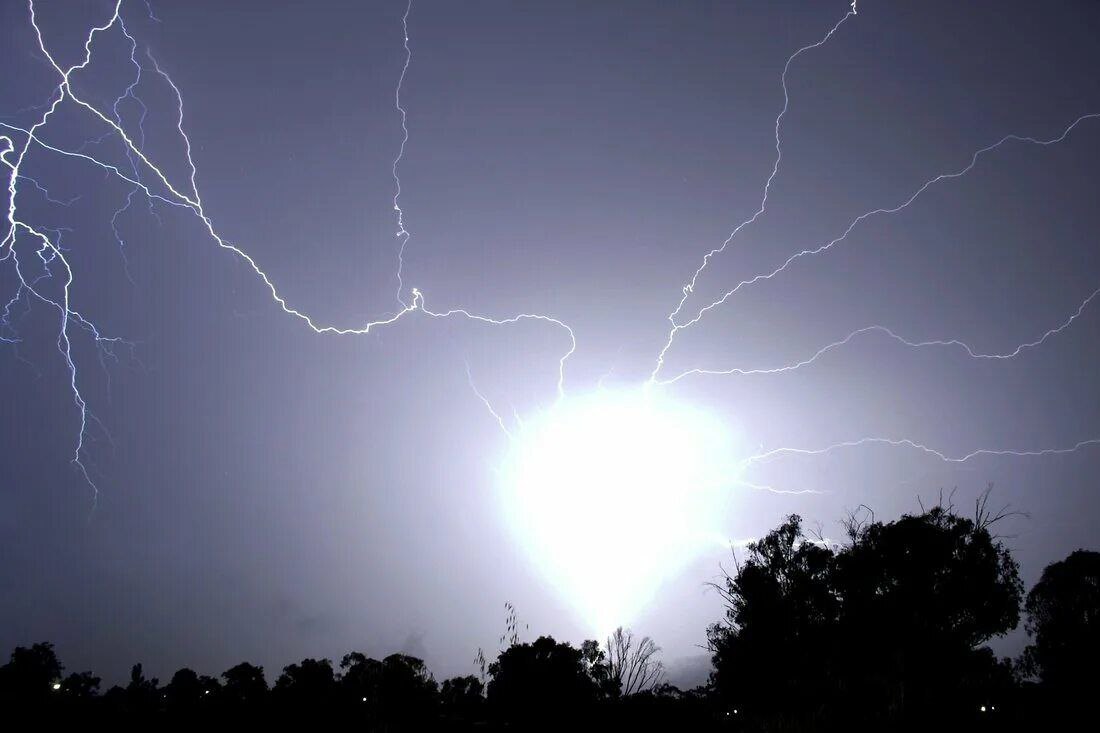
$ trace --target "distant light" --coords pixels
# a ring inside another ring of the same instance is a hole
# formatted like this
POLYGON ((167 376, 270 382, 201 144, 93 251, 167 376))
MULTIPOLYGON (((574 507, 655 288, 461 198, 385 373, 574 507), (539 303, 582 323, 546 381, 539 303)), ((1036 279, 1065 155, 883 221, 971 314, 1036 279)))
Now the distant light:
POLYGON ((981 712, 986 712, 987 710, 987 709, 985 705, 983 705, 979 707, 981 712))
POLYGON ((501 471, 503 509, 514 532, 564 599, 575 605, 594 634, 610 633, 617 625, 627 623, 652 600, 661 584, 701 551, 712 550, 738 469, 732 457, 738 453, 733 435, 720 420, 702 410, 640 387, 626 387, 573 395, 525 421, 522 430, 516 434, 501 471), (577 516, 615 517, 581 542, 577 536, 577 516))
POLYGON ((206 695, 210 694, 210 690, 207 689, 206 691, 205 689, 203 694, 206 695))
POLYGON ((362 700, 363 703, 367 702, 367 697, 363 697, 362 700))
POLYGON ((54 691, 58 691, 60 690, 62 686, 60 682, 54 682, 51 687, 54 691))
POLYGON ((733 709, 733 714, 736 715, 739 713, 738 709, 734 708, 736 709, 733 709))

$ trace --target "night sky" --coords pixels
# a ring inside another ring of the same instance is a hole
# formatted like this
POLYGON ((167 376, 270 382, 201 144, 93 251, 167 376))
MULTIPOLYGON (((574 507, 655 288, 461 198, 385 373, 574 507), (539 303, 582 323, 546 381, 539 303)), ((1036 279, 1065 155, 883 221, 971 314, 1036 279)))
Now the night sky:
MULTIPOLYGON (((60 311, 21 289, 9 240, 0 251, 0 303, 9 303, 0 346, 0 648, 52 639, 66 665, 118 681, 135 661, 164 680, 180 665, 214 674, 245 658, 273 672, 301 657, 403 651, 424 657, 438 677, 470 673, 477 648, 497 649, 508 601, 531 631, 578 642, 600 631, 519 533, 508 503, 507 461, 513 434, 554 407, 568 330, 537 318, 503 325, 412 310, 364 335, 319 334, 281 308, 246 260, 217 244, 193 210, 150 199, 131 185, 93 163, 31 144, 17 181, 18 218, 57 241, 72 271, 69 307, 121 342, 98 351, 88 329, 69 323, 78 387, 90 413, 82 454, 91 482, 71 463, 81 424, 58 341, 60 311)), ((780 74, 794 51, 833 36, 790 62, 780 164, 763 213, 708 263, 679 318, 686 321, 735 286, 840 236, 862 213, 899 206, 932 178, 965 170, 976 152, 1012 135, 1050 142, 1100 106, 1100 3, 874 1, 847 2, 515 2, 414 0, 407 21, 411 58, 399 92, 409 138, 398 166, 406 231, 402 300, 437 314, 459 308, 497 320, 537 313, 561 320, 576 336, 562 386, 569 397, 638 389, 653 374, 684 286, 709 252, 756 212, 776 158, 776 119, 785 104, 780 74)), ((1050 146, 1011 140, 981 156, 966 175, 936 182, 899 213, 864 218, 841 243, 741 289, 675 338, 652 390, 721 424, 731 438, 709 466, 780 448, 815 449, 868 437, 912 441, 956 459, 978 450, 1044 451, 1100 438, 1100 296, 1081 307, 1100 284, 1100 118, 1086 118, 1050 146), (961 340, 977 354, 1008 354, 1068 322, 1069 326, 1010 358, 973 358, 959 345, 908 346, 878 329, 859 334, 804 367, 770 374, 695 374, 661 385, 687 370, 768 370, 796 364, 863 327, 882 326, 910 342, 961 340)), ((123 129, 175 187, 189 194, 191 175, 174 92, 152 59, 180 90, 203 211, 226 242, 250 255, 290 306, 321 324, 354 329, 399 313, 393 166, 404 134, 394 94, 405 63, 403 2, 125 2, 120 12, 142 68, 141 81, 118 106, 123 129)), ((732 472, 707 520, 721 537, 662 566, 649 599, 620 621, 656 638, 676 678, 698 682, 705 626, 721 617, 721 599, 706 590, 735 545, 764 533, 793 511, 834 538, 846 511, 864 504, 885 520, 951 493, 964 511, 992 483, 994 504, 1020 510, 1003 527, 1029 587, 1047 563, 1098 543, 1100 444, 1044 456, 985 455, 954 463, 915 448, 871 443, 813 455, 783 453, 732 472)), ((18 150, 57 92, 60 77, 41 52, 25 1, 0 0, 0 133, 18 150)), ((71 77, 72 92, 109 116, 136 74, 119 22, 93 38, 91 65, 71 77)), ((126 146, 109 126, 67 99, 36 134, 42 142, 131 172, 126 146)), ((89 28, 111 20, 112 2, 35 2, 45 46, 64 69, 80 62, 89 28)), ((45 298, 60 298, 66 278, 58 259, 46 273, 34 239, 20 228, 13 250, 45 298)), ((591 566, 610 575, 667 529, 657 524, 623 535, 622 553, 593 553, 591 566)), ((578 502, 568 514, 582 545, 610 519, 578 502)), ((1020 632, 997 643, 1004 654, 1020 651, 1020 632)), ((139 178, 170 198, 146 166, 139 178)), ((3 168, 7 211, 12 153, 3 168)))

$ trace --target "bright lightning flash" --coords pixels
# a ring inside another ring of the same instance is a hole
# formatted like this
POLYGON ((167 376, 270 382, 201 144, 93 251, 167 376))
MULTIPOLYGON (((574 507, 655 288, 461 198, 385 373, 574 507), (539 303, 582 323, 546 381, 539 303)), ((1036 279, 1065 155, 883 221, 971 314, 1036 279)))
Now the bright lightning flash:
MULTIPOLYGON (((123 0, 114 0, 112 15, 89 29, 84 39, 82 61, 64 69, 49 48, 37 19, 34 0, 27 0, 29 21, 40 52, 59 77, 50 103, 38 108, 43 114, 27 129, 0 121, 0 164, 8 170, 6 231, 0 241, 0 264, 10 264, 18 281, 15 295, 0 310, 0 341, 18 344, 18 337, 2 335, 12 330, 11 309, 22 300, 38 300, 56 310, 60 317, 56 345, 67 367, 69 388, 80 421, 72 461, 93 491, 93 509, 99 493, 84 460, 90 422, 103 426, 91 411, 80 387, 78 364, 74 356, 72 325, 90 334, 102 360, 115 357, 113 348, 120 344, 134 346, 121 338, 104 336, 96 324, 76 310, 69 297, 75 275, 61 245, 61 232, 22 219, 20 181, 27 180, 52 203, 68 205, 51 197, 47 189, 21 171, 30 150, 38 149, 97 167, 130 186, 125 201, 109 220, 125 264, 125 243, 117 227, 118 218, 130 208, 134 195, 140 191, 148 199, 193 212, 216 245, 243 260, 263 285, 276 305, 319 335, 361 336, 392 324, 415 312, 434 319, 462 319, 487 326, 501 326, 530 321, 552 324, 568 333, 569 349, 560 357, 557 390, 563 396, 565 363, 577 347, 573 331, 566 323, 545 314, 523 313, 506 317, 491 317, 460 308, 435 311, 427 309, 423 295, 415 286, 409 289, 410 300, 405 301, 403 273, 405 248, 409 237, 400 203, 401 187, 398 168, 408 139, 405 110, 400 100, 401 86, 411 61, 408 31, 411 0, 401 20, 406 56, 395 94, 395 109, 400 113, 403 138, 391 171, 395 182, 393 209, 397 217, 399 247, 396 277, 401 310, 385 317, 352 327, 321 324, 307 313, 291 306, 253 256, 221 235, 203 207, 191 141, 184 128, 184 106, 182 92, 147 49, 146 53, 157 76, 171 89, 176 101, 176 131, 184 146, 189 173, 187 184, 173 183, 144 147, 146 107, 134 92, 142 80, 142 66, 137 57, 137 41, 127 28, 122 15, 123 0), (112 106, 110 116, 75 92, 71 78, 92 64, 93 43, 99 34, 119 32, 129 42, 129 59, 136 71, 133 80, 112 106), (80 106, 108 129, 74 151, 56 147, 43 140, 52 117, 62 104, 80 106), (110 137, 116 137, 124 146, 129 172, 82 151, 110 137), (124 126, 119 106, 126 98, 133 98, 142 110, 137 136, 129 134, 124 126), (19 250, 30 249, 43 275, 31 274, 19 250), (60 281, 60 294, 54 295, 38 284, 56 278, 60 281)), ((149 19, 160 22, 149 8, 149 19)))
MULTIPOLYGON (((558 592, 572 601, 597 635, 630 621, 663 582, 700 551, 720 540, 731 486, 781 493, 815 493, 808 489, 778 489, 741 478, 755 466, 788 456, 817 457, 845 449, 908 449, 953 465, 982 457, 1051 457, 1100 446, 1100 438, 1086 438, 1071 446, 951 451, 903 437, 860 437, 819 448, 759 447, 754 454, 740 448, 735 432, 712 414, 674 400, 674 383, 694 375, 779 375, 807 368, 858 338, 873 336, 912 348, 951 348, 974 360, 1010 361, 1068 330, 1100 293, 1100 288, 1076 296, 1077 309, 1025 343, 990 351, 947 337, 917 341, 881 324, 864 325, 791 363, 765 367, 688 368, 670 375, 664 364, 678 334, 696 325, 744 289, 770 284, 791 267, 806 266, 843 242, 865 220, 893 215, 915 205, 926 189, 950 185, 1007 145, 1055 146, 1095 129, 1100 112, 1084 113, 1051 138, 1012 133, 979 150, 956 167, 915 184, 909 197, 866 209, 842 233, 799 246, 781 263, 719 289, 724 294, 704 305, 696 292, 714 259, 729 255, 739 234, 768 214, 769 196, 783 159, 782 126, 791 101, 786 82, 796 61, 844 35, 840 28, 857 14, 856 2, 827 32, 790 54, 778 78, 783 104, 774 121, 775 155, 756 210, 701 259, 667 318, 667 335, 647 381, 636 388, 566 394, 565 364, 578 348, 575 333, 563 320, 537 312, 492 317, 457 307, 430 311, 420 290, 406 283, 404 254, 410 237, 401 203, 400 167, 410 135, 401 90, 412 60, 409 30, 411 2, 406 2, 402 23, 404 62, 393 98, 403 134, 392 168, 397 247, 396 279, 399 310, 369 322, 344 325, 323 324, 290 303, 252 254, 223 236, 204 208, 191 141, 185 131, 183 93, 146 46, 144 55, 122 16, 123 0, 113 0, 113 12, 85 33, 81 60, 66 68, 58 62, 36 18, 35 0, 26 0, 29 28, 43 57, 55 73, 54 87, 37 120, 26 127, 0 122, 0 171, 6 179, 6 214, 0 227, 0 266, 16 275, 15 291, 0 309, 0 342, 18 344, 17 313, 39 303, 57 314, 56 345, 68 372, 67 386, 79 420, 71 460, 95 493, 95 485, 84 462, 90 425, 102 427, 84 397, 72 339, 90 339, 102 360, 115 357, 114 348, 133 344, 105 334, 69 295, 76 273, 61 242, 63 231, 32 222, 22 204, 25 196, 42 196, 53 205, 68 206, 24 170, 29 158, 38 156, 103 171, 126 192, 109 220, 124 266, 127 246, 118 222, 142 199, 153 217, 162 205, 193 214, 215 247, 245 263, 279 311, 318 335, 356 337, 414 319, 456 319, 479 327, 546 326, 561 343, 555 403, 538 415, 507 421, 478 389, 467 364, 470 387, 509 439, 510 451, 502 469, 502 506, 509 524, 558 592), (115 34, 124 38, 133 75, 108 108, 82 98, 72 82, 91 65, 95 40, 115 34), (170 90, 175 103, 175 133, 186 154, 186 176, 172 178, 145 141, 146 105, 137 94, 154 84, 170 90), (74 150, 59 147, 52 135, 52 119, 61 106, 90 114, 90 139, 74 150), (127 164, 122 166, 97 157, 98 145, 109 138, 122 145, 127 164)), ((150 21, 158 20, 146 3, 150 21)))
POLYGON ((715 416, 653 390, 635 389, 597 390, 582 396, 570 395, 524 425, 514 436, 502 476, 502 502, 508 522, 552 586, 573 604, 594 633, 604 633, 631 619, 652 597, 662 581, 669 578, 701 550, 712 548, 721 535, 722 510, 737 469, 732 459, 735 434, 715 416))

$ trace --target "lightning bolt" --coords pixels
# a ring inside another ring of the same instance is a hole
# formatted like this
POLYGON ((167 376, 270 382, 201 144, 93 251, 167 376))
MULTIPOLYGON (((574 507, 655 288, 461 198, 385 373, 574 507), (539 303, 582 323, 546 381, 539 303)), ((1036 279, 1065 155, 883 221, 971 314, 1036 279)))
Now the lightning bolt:
MULTIPOLYGON (((973 170, 981 157, 1010 142, 1048 146, 1063 142, 1075 128, 1085 121, 1100 118, 1100 113, 1088 113, 1075 118, 1058 136, 1046 139, 1017 135, 1006 135, 996 142, 975 152, 966 166, 954 172, 940 174, 926 181, 911 195, 895 207, 872 209, 856 217, 839 236, 817 247, 802 250, 792 255, 775 269, 741 281, 718 299, 700 309, 695 317, 681 324, 675 324, 647 384, 670 384, 694 374, 758 375, 790 372, 812 364, 824 355, 867 333, 879 333, 911 348, 958 346, 969 358, 1005 360, 1015 358, 1026 350, 1037 347, 1072 324, 1100 292, 1096 289, 1086 297, 1072 314, 1059 325, 1049 329, 1036 340, 1021 344, 1012 350, 1004 353, 981 353, 959 339, 920 341, 907 340, 886 327, 878 325, 861 328, 822 348, 809 358, 795 363, 773 368, 711 370, 698 368, 688 370, 666 380, 657 379, 666 355, 677 333, 697 323, 708 312, 721 305, 741 289, 776 277, 799 259, 817 255, 844 241, 860 223, 874 216, 895 214, 910 206, 924 191, 942 181, 960 178, 973 170)), ((820 456, 839 449, 881 444, 915 449, 935 456, 948 463, 963 463, 977 456, 1002 456, 1031 457, 1066 454, 1100 443, 1100 438, 1083 440, 1068 448, 1054 448, 1031 450, 983 449, 958 457, 952 457, 942 451, 909 439, 866 437, 817 449, 780 448, 745 459, 742 469, 767 457, 782 455, 820 456)))
POLYGON ((395 186, 395 192, 393 198, 393 209, 396 214, 397 231, 395 236, 399 240, 398 261, 396 274, 397 284, 397 300, 402 306, 406 306, 403 296, 404 284, 403 280, 404 256, 407 243, 411 235, 405 228, 403 211, 400 206, 401 184, 398 168, 403 158, 405 149, 409 136, 407 125, 407 113, 401 102, 401 91, 411 60, 411 50, 409 46, 408 19, 412 6, 412 0, 409 0, 402 18, 403 42, 405 53, 405 60, 395 90, 394 105, 400 115, 403 137, 392 165, 392 175, 395 186))
MULTIPOLYGON (((961 178, 974 169, 982 157, 1010 143, 1030 144, 1045 147, 1061 143, 1082 123, 1100 117, 1100 113, 1086 113, 1075 119, 1055 137, 1047 138, 1010 134, 974 152, 966 165, 958 170, 939 174, 925 181, 907 198, 897 205, 869 210, 854 218, 840 235, 818 246, 798 251, 773 270, 759 273, 736 284, 717 299, 699 309, 694 316, 681 322, 678 318, 712 259, 722 254, 742 231, 756 222, 766 211, 772 183, 778 174, 782 157, 781 125, 791 103, 786 80, 792 64, 801 55, 825 45, 848 18, 857 15, 857 1, 853 0, 849 11, 817 42, 801 47, 788 57, 780 76, 783 104, 774 124, 775 158, 771 171, 765 181, 759 206, 751 216, 737 225, 723 243, 708 252, 683 288, 681 298, 667 319, 671 327, 645 387, 668 386, 692 375, 773 375, 791 372, 811 365, 827 354, 866 334, 879 334, 910 348, 953 347, 960 349, 972 360, 1008 360, 1040 345, 1069 327, 1100 292, 1100 288, 1092 291, 1069 317, 1034 340, 1020 344, 1008 352, 982 353, 959 339, 910 340, 883 325, 866 326, 822 347, 809 357, 789 364, 764 368, 688 369, 670 378, 660 378, 666 357, 679 333, 693 326, 742 289, 774 278, 800 259, 818 255, 841 243, 865 220, 882 215, 893 215, 909 207, 928 189, 942 182, 961 178)), ((982 449, 960 456, 954 456, 909 439, 867 437, 815 449, 778 448, 745 458, 741 463, 742 470, 770 458, 785 455, 821 456, 841 449, 877 445, 911 448, 932 455, 947 463, 963 463, 979 456, 1036 457, 1072 453, 1100 443, 1100 438, 1081 440, 1072 447, 1026 450, 982 449)), ((784 490, 740 480, 741 486, 778 493, 816 493, 810 490, 784 490)))
MULTIPOLYGON (((142 80, 143 69, 136 57, 138 44, 135 38, 131 35, 120 17, 118 22, 123 35, 130 43, 130 61, 136 71, 132 81, 115 101, 112 108, 115 121, 120 127, 124 124, 120 105, 127 99, 132 99, 140 108, 141 112, 138 120, 139 138, 139 145, 145 147, 145 130, 144 126, 148 113, 148 108, 134 92, 142 80)), ((116 241, 123 264, 124 272, 129 282, 134 284, 126 254, 126 242, 119 229, 118 219, 131 208, 134 197, 140 189, 134 185, 127 194, 125 201, 113 214, 110 220, 110 225, 116 241)), ((125 153, 135 180, 140 180, 140 173, 137 162, 128 147, 125 153)), ((159 217, 152 203, 152 199, 147 199, 150 213, 159 221, 159 217)), ((153 14, 151 5, 147 5, 150 19, 160 22, 153 14)), ((97 140, 102 141, 111 135, 109 130, 97 140)))
POLYGON ((894 341, 911 348, 940 347, 955 347, 962 350, 969 358, 977 360, 1010 360, 1030 349, 1040 346, 1050 338, 1068 328, 1084 311, 1090 303, 1100 292, 1098 287, 1082 301, 1077 310, 1058 326, 1050 328, 1035 340, 1020 344, 1009 351, 998 353, 982 353, 959 339, 914 341, 904 338, 885 326, 873 325, 855 330, 841 339, 834 341, 819 349, 811 356, 798 362, 771 368, 741 368, 713 369, 695 368, 684 371, 671 378, 655 381, 661 385, 672 384, 692 375, 771 375, 794 371, 810 365, 828 353, 843 346, 865 334, 882 334, 894 341))
POLYGON ((465 367, 468 383, 473 392, 496 421, 502 432, 511 440, 515 439, 514 435, 508 428, 503 417, 494 407, 487 397, 479 390, 474 381, 471 370, 470 364, 466 360, 465 367))
MULTIPOLYGON (((11 135, 0 135, 0 161, 9 169, 8 188, 7 232, 0 242, 0 262, 12 262, 19 282, 16 295, 4 310, 4 326, 10 326, 10 308, 24 293, 59 310, 58 348, 68 369, 70 390, 80 420, 72 461, 93 491, 93 508, 100 492, 84 461, 89 422, 100 424, 91 412, 80 388, 77 364, 73 356, 70 328, 74 323, 89 333, 100 348, 123 342, 120 338, 103 336, 99 328, 72 307, 69 290, 75 275, 57 240, 48 230, 32 225, 19 216, 17 202, 22 166, 32 146, 94 165, 132 186, 126 203, 112 216, 112 227, 129 207, 134 194, 140 190, 149 200, 192 211, 215 244, 245 262, 279 308, 317 334, 350 336, 367 334, 376 329, 389 326, 416 312, 432 319, 458 318, 485 325, 504 326, 528 321, 546 323, 562 329, 568 336, 569 346, 559 361, 557 392, 559 400, 564 396, 565 364, 577 348, 574 330, 558 318, 536 313, 525 313, 504 317, 494 317, 459 308, 431 311, 419 289, 412 287, 410 303, 401 299, 403 246, 408 237, 399 203, 400 181, 396 173, 408 138, 404 109, 400 102, 400 89, 411 59, 407 23, 411 1, 402 19, 406 59, 394 98, 401 115, 404 137, 392 170, 397 188, 394 203, 402 245, 398 267, 400 311, 353 327, 319 323, 306 313, 291 306, 259 264, 249 253, 224 238, 204 210, 190 138, 186 132, 183 96, 178 86, 150 53, 149 58, 157 75, 171 88, 177 104, 176 130, 184 145, 189 174, 186 188, 175 185, 144 149, 144 129, 137 141, 123 127, 119 104, 129 97, 145 108, 133 91, 141 81, 142 66, 136 57, 137 42, 126 28, 121 12, 123 0, 116 0, 109 20, 91 28, 85 38, 83 60, 64 70, 49 50, 37 19, 34 0, 28 0, 29 19, 42 54, 60 77, 51 100, 36 123, 27 128, 0 122, 0 128, 23 135, 19 146, 11 135), (72 75, 91 64, 93 40, 116 26, 130 44, 130 58, 135 68, 135 79, 114 103, 111 117, 77 94, 71 84, 72 75), (93 143, 114 135, 123 143, 131 170, 126 172, 81 150, 71 151, 50 144, 41 138, 53 113, 67 100, 87 111, 109 129, 93 143), (38 256, 51 280, 50 263, 59 263, 64 274, 60 297, 54 298, 42 292, 36 279, 28 280, 16 246, 21 234, 39 243, 38 256), (144 179, 148 173, 159 189, 155 191, 144 179)), ((148 6, 149 18, 159 21, 148 6)))
POLYGON ((682 327, 677 325, 676 319, 694 290, 698 280, 709 265, 711 259, 723 253, 742 230, 756 222, 766 211, 771 185, 778 174, 782 157, 781 128, 782 122, 789 108, 790 99, 787 84, 787 77, 791 66, 798 57, 805 53, 823 46, 837 31, 845 21, 856 14, 856 2, 852 2, 850 11, 844 16, 817 42, 801 47, 788 57, 781 74, 780 81, 784 101, 781 109, 774 122, 774 134, 776 155, 772 169, 765 182, 760 204, 751 217, 738 224, 722 244, 708 252, 688 282, 682 287, 682 296, 675 309, 666 317, 672 327, 668 337, 668 341, 658 356, 658 363, 650 378, 650 382, 654 381, 663 363, 665 355, 670 348, 675 335, 682 327))
POLYGON ((1077 126, 1085 121, 1100 118, 1100 113, 1088 113, 1080 116, 1072 122, 1056 137, 1045 139, 1013 134, 1007 135, 995 142, 974 152, 967 165, 956 171, 939 174, 921 184, 912 194, 900 203, 890 207, 878 208, 867 211, 854 218, 840 235, 818 246, 804 249, 791 255, 780 265, 769 272, 759 273, 738 283, 719 298, 700 308, 694 317, 682 323, 674 322, 666 342, 658 356, 657 363, 650 377, 650 381, 655 381, 664 364, 664 359, 678 333, 696 324, 709 312, 720 306, 742 289, 774 278, 800 259, 821 254, 841 243, 864 221, 877 216, 895 214, 909 207, 927 190, 940 182, 961 178, 975 168, 980 158, 1010 142, 1015 142, 1046 146, 1050 146, 1064 141, 1077 126))
MULTIPOLYGON (((111 438, 84 398, 72 341, 78 334, 91 340, 106 371, 106 359, 118 360, 114 349, 135 344, 105 332, 73 304, 69 290, 76 276, 61 244, 66 231, 29 222, 19 211, 20 192, 30 185, 54 205, 68 205, 75 201, 52 197, 46 185, 22 172, 30 150, 99 168, 127 186, 127 196, 109 220, 128 278, 129 273, 120 221, 140 195, 154 217, 158 205, 187 210, 200 221, 207 236, 217 247, 246 264, 278 309, 317 335, 358 336, 413 318, 457 319, 492 328, 528 323, 550 326, 564 333, 567 342, 558 363, 556 390, 558 400, 565 398, 565 368, 578 347, 574 330, 560 319, 536 312, 494 317, 459 308, 431 309, 419 288, 406 288, 404 258, 410 237, 401 203, 400 168, 409 139, 407 112, 400 97, 412 59, 408 22, 413 6, 409 0, 401 19, 404 60, 394 93, 394 108, 400 117, 402 136, 391 167, 394 189, 392 201, 398 243, 396 269, 398 311, 364 323, 341 325, 322 323, 290 304, 255 258, 241 246, 224 238, 204 209, 190 137, 186 132, 184 97, 179 87, 146 48, 150 74, 138 57, 139 43, 123 21, 121 0, 114 2, 112 15, 102 24, 91 26, 84 40, 82 60, 63 69, 50 51, 36 17, 34 0, 28 0, 29 21, 40 51, 59 77, 47 104, 25 109, 39 115, 29 127, 0 121, 0 160, 8 175, 7 228, 0 245, 0 264, 9 263, 17 277, 16 291, 0 312, 1 341, 17 345, 20 339, 13 319, 16 306, 30 307, 33 301, 47 306, 58 313, 57 348, 67 369, 69 390, 80 420, 71 460, 93 491, 93 507, 99 491, 85 462, 92 424, 111 438), (71 79, 91 64, 95 38, 115 29, 127 42, 134 76, 109 109, 103 110, 76 94, 71 79), (172 181, 146 149, 144 126, 148 110, 137 91, 151 79, 170 88, 175 100, 175 131, 183 145, 187 166, 186 182, 172 181), (74 105, 89 113, 104 130, 73 151, 44 140, 52 117, 62 104, 74 105), (127 163, 124 168, 96 157, 96 147, 107 139, 121 141, 127 163), (127 132, 126 106, 137 106, 136 133, 127 132)), ((911 206, 928 188, 965 176, 987 155, 1010 143, 1050 146, 1064 141, 1080 124, 1100 117, 1100 112, 1081 115, 1054 138, 1042 138, 1012 134, 974 152, 966 166, 926 179, 911 195, 892 206, 872 209, 854 218, 840 235, 824 243, 797 251, 777 267, 741 281, 711 302, 685 314, 698 282, 715 258, 720 257, 746 228, 751 227, 766 213, 773 184, 783 161, 782 126, 790 105, 787 77, 796 60, 829 42, 858 10, 855 3, 818 41, 798 48, 786 60, 779 78, 784 102, 774 121, 775 156, 754 214, 737 225, 720 245, 708 251, 683 287, 681 297, 667 317, 669 331, 645 386, 667 386, 693 375, 775 375, 803 369, 859 338, 878 336, 910 348, 954 348, 973 360, 1009 360, 1038 347, 1071 326, 1100 292, 1100 287, 1081 301, 1076 311, 1037 338, 1002 352, 985 353, 958 339, 914 340, 880 324, 862 327, 822 347, 807 358, 773 367, 712 369, 692 368, 668 378, 661 374, 676 337, 745 288, 775 278, 798 261, 819 255, 844 242, 861 223, 873 217, 893 215, 911 206)), ((1100 443, 1100 438, 1084 440, 1071 447, 1024 450, 983 449, 959 456, 907 439, 866 437, 813 449, 785 447, 771 449, 743 459, 742 469, 784 456, 819 456, 843 449, 876 446, 913 449, 952 464, 963 463, 980 456, 1033 457, 1068 454, 1100 443)), ((469 386, 507 437, 515 437, 503 416, 476 386, 468 363, 465 370, 469 386)), ((809 489, 789 490, 739 480, 745 488, 792 494, 821 493, 809 489)), ((150 21, 160 22, 147 0, 144 5, 150 21)))
POLYGON ((73 279, 73 271, 59 246, 45 232, 18 218, 16 202, 17 184, 20 179, 20 171, 36 132, 47 124, 50 117, 70 92, 69 80, 72 73, 87 66, 91 57, 91 44, 95 35, 110 28, 118 19, 120 2, 107 24, 93 27, 89 32, 84 45, 85 53, 83 61, 63 71, 46 50, 36 21, 33 2, 29 2, 31 20, 41 49, 62 79, 56 90, 56 95, 39 120, 26 133, 26 137, 14 161, 10 157, 18 148, 9 136, 0 137, 5 146, 0 152, 0 162, 10 169, 8 185, 9 201, 7 216, 8 231, 0 242, 0 262, 11 260, 19 282, 19 292, 23 291, 58 310, 60 318, 57 345, 67 367, 72 398, 79 415, 79 429, 71 460, 93 491, 93 508, 98 498, 98 488, 83 461, 83 454, 90 414, 78 383, 78 371, 73 356, 69 328, 72 320, 91 331, 98 345, 103 337, 95 325, 72 309, 70 302, 70 289, 73 279), (22 231, 39 243, 38 256, 46 268, 56 260, 65 269, 60 299, 49 297, 40 291, 37 280, 28 284, 16 247, 17 235, 22 231))
POLYGON ((770 485, 750 482, 742 479, 734 481, 734 485, 752 490, 765 492, 778 495, 823 495, 829 492, 819 490, 806 488, 796 489, 786 489, 780 488, 770 485))
POLYGON ((942 451, 909 439, 894 439, 878 437, 867 437, 858 439, 836 443, 821 448, 811 449, 787 447, 781 447, 744 458, 741 462, 742 468, 783 455, 822 456, 842 449, 876 445, 910 448, 932 456, 945 463, 961 464, 982 456, 1009 457, 1023 458, 1070 454, 1090 446, 1100 445, 1100 438, 1082 440, 1071 446, 1037 449, 978 449, 962 455, 950 455, 942 451))

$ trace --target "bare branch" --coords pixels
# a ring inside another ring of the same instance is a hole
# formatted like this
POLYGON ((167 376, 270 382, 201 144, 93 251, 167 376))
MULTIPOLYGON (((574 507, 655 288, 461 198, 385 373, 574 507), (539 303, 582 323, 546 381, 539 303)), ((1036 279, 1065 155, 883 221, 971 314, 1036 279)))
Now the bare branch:
MULTIPOLYGON (((618 684, 622 695, 626 696, 651 690, 663 681, 665 670, 662 662, 656 658, 661 649, 648 635, 637 640, 631 630, 620 627, 606 640, 607 655, 611 678, 618 684)), ((725 595, 728 591, 718 590, 725 595)))

